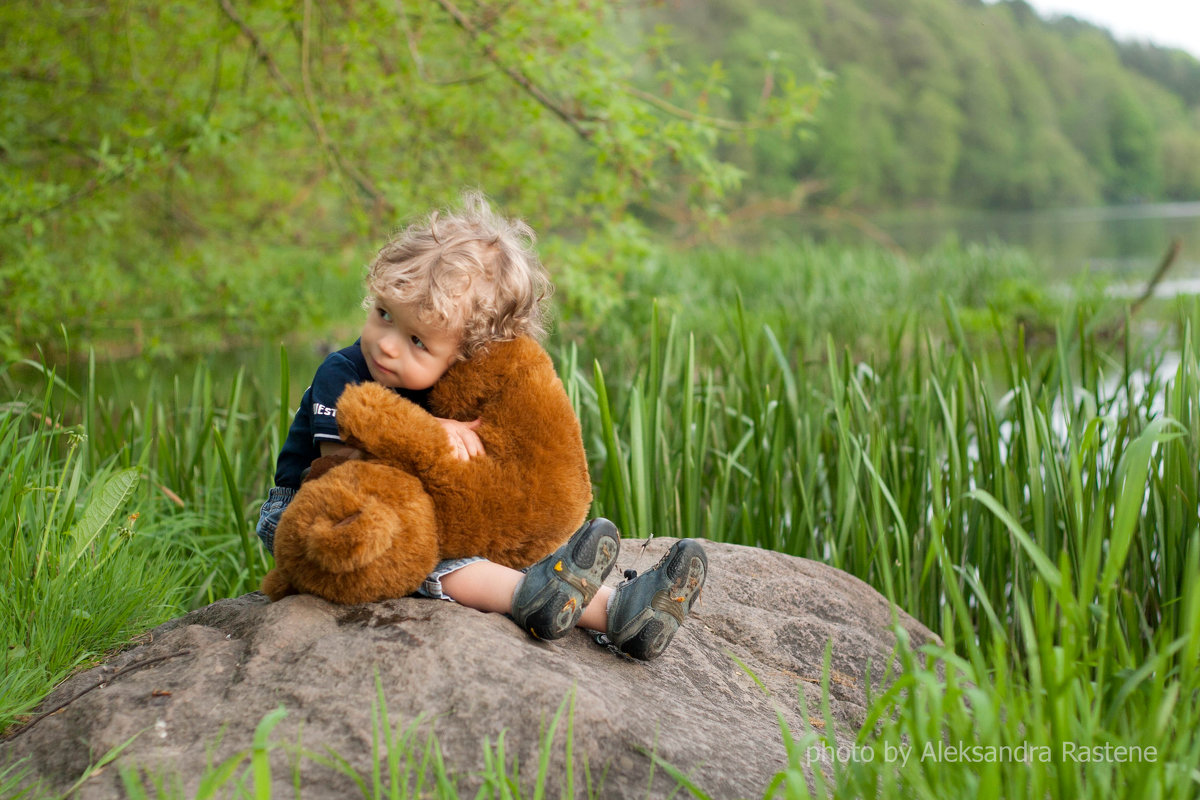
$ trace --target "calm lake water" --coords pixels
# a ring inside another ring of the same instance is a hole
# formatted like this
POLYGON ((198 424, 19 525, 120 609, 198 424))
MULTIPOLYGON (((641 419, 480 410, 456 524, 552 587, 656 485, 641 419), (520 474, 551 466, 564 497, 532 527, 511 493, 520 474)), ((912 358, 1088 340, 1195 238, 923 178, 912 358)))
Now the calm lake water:
MULTIPOLYGON (((1173 239, 1181 240, 1182 249, 1172 269, 1158 287, 1158 295, 1200 294, 1200 201, 1195 202, 1013 212, 983 212, 915 210, 875 216, 867 220, 908 252, 915 255, 955 237, 962 243, 999 242, 1023 248, 1045 266, 1047 281, 1067 284, 1082 272, 1098 273, 1110 281, 1114 294, 1136 296, 1148 281, 1173 239)), ((222 372, 233 373, 238 365, 246 368, 248 378, 267 385, 259 388, 277 394, 279 344, 275 341, 242 352, 221 354, 222 372)), ((865 239, 863 227, 846 221, 808 218, 798 225, 793 219, 784 225, 794 234, 797 227, 817 237, 853 242, 865 239)), ((289 347, 294 401, 324 354, 316 342, 289 347)), ((155 372, 150 360, 137 360, 125 365, 101 364, 98 380, 116 382, 110 371, 124 372, 121 384, 137 384, 155 372)), ((60 375, 76 386, 86 377, 80 365, 66 365, 60 375)), ((183 365, 202 358, 172 359, 180 374, 191 374, 183 365)), ((352 332, 344 337, 331 344, 342 345, 354 337, 352 332)), ((27 380, 37 382, 31 370, 27 380)))
MULTIPOLYGON (((1172 293, 1200 293, 1200 202, 1010 212, 907 211, 873 217, 869 220, 908 252, 922 252, 954 235, 961 243, 998 241, 1024 248, 1046 264, 1048 277, 1068 280, 1084 270, 1099 273, 1119 283, 1142 285, 1154 272, 1173 239, 1178 238, 1182 244, 1181 252, 1159 289, 1172 293)), ((848 225, 841 224, 835 227, 821 226, 824 233, 842 238, 848 225)))

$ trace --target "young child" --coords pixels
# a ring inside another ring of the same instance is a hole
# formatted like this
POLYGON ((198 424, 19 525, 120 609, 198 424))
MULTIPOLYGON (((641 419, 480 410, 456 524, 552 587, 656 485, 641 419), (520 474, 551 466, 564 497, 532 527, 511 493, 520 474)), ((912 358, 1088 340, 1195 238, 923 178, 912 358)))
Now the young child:
MULTIPOLYGON (((470 191, 457 212, 435 212, 389 241, 370 265, 367 281, 367 319, 357 342, 326 357, 305 393, 277 461, 275 484, 261 510, 256 533, 271 553, 278 520, 296 493, 310 464, 320 456, 364 457, 339 439, 336 415, 337 401, 346 385, 375 380, 426 409, 429 391, 453 364, 482 352, 491 342, 511 340, 523 335, 541 339, 545 332, 545 302, 550 292, 550 281, 534 250, 535 233, 522 221, 502 218, 493 212, 481 194, 470 191)), ((507 614, 538 639, 557 639, 579 626, 605 633, 612 644, 634 658, 649 659, 660 655, 687 616, 707 577, 707 558, 696 540, 680 539, 654 568, 613 588, 601 585, 617 559, 620 537, 613 523, 597 518, 586 523, 556 552, 522 572, 478 557, 443 561, 425 581, 417 594, 454 601, 476 609, 507 614)), ((457 457, 464 460, 484 454, 484 446, 476 431, 480 421, 439 420, 457 457)))

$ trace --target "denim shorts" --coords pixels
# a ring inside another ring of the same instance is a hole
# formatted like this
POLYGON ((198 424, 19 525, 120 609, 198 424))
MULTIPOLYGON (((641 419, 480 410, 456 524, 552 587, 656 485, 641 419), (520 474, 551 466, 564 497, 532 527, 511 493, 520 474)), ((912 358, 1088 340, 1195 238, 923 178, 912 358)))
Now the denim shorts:
MULTIPOLYGON (((289 487, 274 487, 269 490, 268 496, 261 508, 255 532, 269 553, 273 553, 274 538, 279 519, 296 494, 297 490, 289 487)), ((440 561, 414 594, 437 599, 453 600, 442 591, 441 578, 471 563, 487 560, 480 557, 467 557, 440 561)))
POLYGON ((258 522, 256 526, 256 534, 263 544, 267 551, 273 555, 274 538, 279 519, 298 491, 294 488, 277 486, 270 489, 266 500, 261 508, 258 522))

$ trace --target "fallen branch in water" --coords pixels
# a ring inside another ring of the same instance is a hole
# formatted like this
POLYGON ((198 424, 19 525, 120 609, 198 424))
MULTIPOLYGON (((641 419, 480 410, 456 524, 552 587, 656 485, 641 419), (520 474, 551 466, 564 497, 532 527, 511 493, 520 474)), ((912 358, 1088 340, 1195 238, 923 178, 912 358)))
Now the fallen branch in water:
POLYGON ((1182 248, 1182 240, 1176 236, 1172 241, 1167 251, 1162 258, 1154 275, 1146 285, 1142 293, 1130 306, 1130 315, 1135 314, 1144 302, 1150 298, 1166 273, 1175 262, 1182 248))
POLYGON ((1155 272, 1146 284, 1139 296, 1130 305, 1127 314, 1121 319, 1096 328, 1095 333, 1103 338, 1112 337, 1126 332, 1127 323, 1153 295, 1157 287, 1169 270, 1177 260, 1182 248, 1182 240, 1176 236, 1171 242, 1159 263, 1155 272))

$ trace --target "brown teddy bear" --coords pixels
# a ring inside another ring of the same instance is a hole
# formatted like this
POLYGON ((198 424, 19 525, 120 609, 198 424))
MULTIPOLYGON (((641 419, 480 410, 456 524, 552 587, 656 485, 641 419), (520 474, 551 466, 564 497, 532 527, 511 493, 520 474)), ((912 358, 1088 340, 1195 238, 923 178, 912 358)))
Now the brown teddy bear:
POLYGON ((486 352, 452 366, 431 391, 428 412, 377 383, 348 386, 336 407, 342 441, 370 455, 331 466, 321 458, 279 521, 274 544, 276 567, 265 576, 261 589, 273 600, 298 592, 311 593, 341 604, 369 602, 412 594, 441 559, 478 556, 512 568, 525 568, 557 549, 584 520, 591 503, 591 486, 578 419, 547 354, 534 340, 526 337, 490 345, 486 352), (436 416, 463 421, 482 420, 478 432, 487 453, 465 461, 457 459, 436 416))

